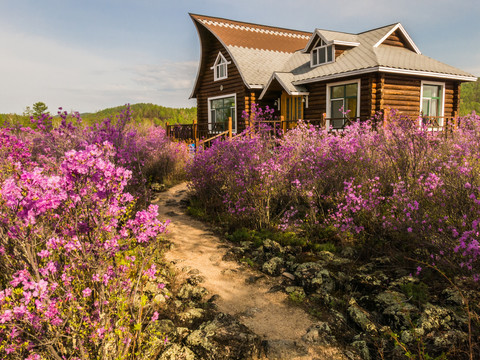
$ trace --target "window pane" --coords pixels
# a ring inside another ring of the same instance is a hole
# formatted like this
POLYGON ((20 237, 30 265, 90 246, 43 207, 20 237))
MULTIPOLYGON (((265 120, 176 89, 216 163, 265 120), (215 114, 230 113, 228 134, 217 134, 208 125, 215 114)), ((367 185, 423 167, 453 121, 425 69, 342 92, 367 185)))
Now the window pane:
POLYGON ((345 100, 347 104, 345 111, 350 110, 346 116, 347 116, 350 118, 356 118, 357 116, 357 99, 355 98, 349 98, 345 100))
POLYGON ((341 100, 332 100, 331 103, 331 117, 334 118, 343 118, 344 116, 342 112, 339 110, 343 107, 344 103, 343 99, 339 99, 341 100))
POLYGON ((325 49, 323 46, 323 48, 319 48, 318 50, 319 54, 319 63, 322 64, 320 63, 324 63, 326 62, 326 58, 325 49))
POLYGON ((329 62, 333 61, 333 46, 329 46, 325 49, 327 49, 327 61, 329 62))
POLYGON ((429 116, 430 108, 429 110, 430 104, 430 100, 428 99, 423 99, 422 104, 422 111, 423 115, 428 116, 429 116))
POLYGON ((223 105, 223 99, 219 99, 215 100, 212 100, 211 103, 211 108, 214 109, 221 108, 223 105))
POLYGON ((437 116, 439 115, 438 110, 438 106, 439 102, 438 99, 431 99, 430 104, 430 116, 437 116))
POLYGON ((345 87, 342 85, 340 86, 336 86, 331 88, 331 98, 334 99, 339 98, 343 98, 345 93, 344 91, 345 87))
POLYGON ((356 97, 357 96, 358 84, 354 83, 356 84, 350 84, 346 85, 346 96, 348 97, 352 96, 356 97))
POLYGON ((440 86, 430 85, 424 85, 423 90, 423 97, 427 98, 438 97, 439 97, 440 90, 440 86))
POLYGON ((312 63, 313 65, 317 65, 318 63, 318 50, 316 49, 312 51, 312 63))

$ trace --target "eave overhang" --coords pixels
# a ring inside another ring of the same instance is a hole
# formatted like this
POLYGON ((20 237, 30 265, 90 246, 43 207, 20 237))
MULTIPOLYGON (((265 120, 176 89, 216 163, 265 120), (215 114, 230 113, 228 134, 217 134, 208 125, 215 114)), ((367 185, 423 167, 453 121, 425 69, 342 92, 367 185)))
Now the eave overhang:
POLYGON ((193 89, 189 99, 196 98, 196 93, 198 81, 202 67, 203 67, 202 60, 203 62, 203 56, 202 52, 203 47, 201 39, 201 35, 198 26, 201 25, 205 29, 211 33, 222 45, 229 55, 236 67, 241 77, 243 82, 248 89, 254 89, 259 87, 253 86, 247 83, 238 64, 233 55, 226 44, 212 31, 208 27, 203 24, 190 13, 189 14, 193 21, 196 27, 198 35, 200 39, 200 58, 200 62, 199 67, 197 71, 197 75, 195 80, 193 89))
POLYGON ((267 93, 270 86, 275 79, 278 82, 288 95, 294 96, 299 95, 309 95, 309 93, 307 90, 300 86, 294 85, 296 87, 296 91, 293 91, 289 89, 287 85, 280 77, 277 73, 274 73, 269 80, 259 97, 259 100, 262 100, 266 93, 267 93))
POLYGON ((421 54, 421 52, 412 39, 401 24, 402 23, 397 23, 394 27, 377 42, 373 47, 376 48, 380 45, 392 34, 397 30, 399 30, 404 37, 411 49, 412 50, 418 54, 421 54))
POLYGON ((369 73, 375 72, 379 72, 401 74, 428 77, 447 79, 452 80, 456 80, 465 82, 470 81, 476 81, 478 77, 472 76, 468 76, 422 71, 403 69, 394 68, 382 66, 377 66, 368 68, 350 71, 342 73, 335 74, 318 77, 302 80, 292 82, 293 85, 302 85, 317 82, 324 81, 346 77, 359 75, 369 73))

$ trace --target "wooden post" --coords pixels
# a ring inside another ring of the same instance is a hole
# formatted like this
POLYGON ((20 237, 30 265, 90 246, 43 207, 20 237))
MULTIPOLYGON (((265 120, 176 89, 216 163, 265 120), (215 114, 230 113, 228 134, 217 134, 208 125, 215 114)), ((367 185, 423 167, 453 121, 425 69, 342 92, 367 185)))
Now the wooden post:
POLYGON ((325 127, 326 129, 326 113, 322 113, 321 118, 321 127, 325 127))
POLYGON ((280 119, 283 132, 286 133, 287 129, 287 124, 284 118, 284 116, 280 116, 280 119))
POLYGON ((383 119, 383 125, 384 129, 386 127, 389 120, 389 108, 387 107, 388 108, 384 108, 383 119))
POLYGON ((232 138, 232 117, 229 117, 228 120, 228 134, 229 138, 232 138))
POLYGON ((166 133, 167 137, 170 137, 170 127, 168 122, 164 123, 166 124, 166 133))
POLYGON ((195 148, 195 152, 197 150, 198 138, 198 132, 197 123, 197 119, 195 119, 194 118, 192 127, 193 131, 193 135, 195 148))
POLYGON ((245 121, 245 128, 247 128, 251 125, 250 122, 250 116, 251 112, 250 103, 250 98, 249 96, 245 96, 245 111, 247 115, 248 113, 248 117, 246 117, 244 121, 245 121))

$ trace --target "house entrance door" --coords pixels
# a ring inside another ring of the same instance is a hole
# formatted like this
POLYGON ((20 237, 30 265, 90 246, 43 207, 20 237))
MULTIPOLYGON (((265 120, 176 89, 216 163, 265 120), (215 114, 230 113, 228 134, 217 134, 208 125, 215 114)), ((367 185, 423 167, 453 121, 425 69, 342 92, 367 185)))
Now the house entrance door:
POLYGON ((303 107, 302 96, 293 96, 286 94, 288 93, 283 92, 281 96, 281 114, 285 120, 290 121, 296 121, 303 118, 303 107))

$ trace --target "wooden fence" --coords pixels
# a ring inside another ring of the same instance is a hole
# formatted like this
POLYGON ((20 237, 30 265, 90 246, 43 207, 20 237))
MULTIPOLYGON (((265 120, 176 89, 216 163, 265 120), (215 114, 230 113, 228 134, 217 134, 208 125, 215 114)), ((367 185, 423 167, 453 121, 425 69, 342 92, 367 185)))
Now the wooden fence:
MULTIPOLYGON (((232 125, 232 117, 224 122, 206 123, 198 124, 195 119, 192 124, 183 124, 171 125, 166 122, 166 131, 168 136, 175 140, 184 141, 188 143, 195 144, 195 148, 210 146, 213 140, 220 138, 233 138, 239 136, 240 133, 234 135, 232 125)), ((280 136, 284 133, 296 127, 299 120, 285 120, 282 115, 279 119, 269 120, 257 120, 249 127, 249 131, 254 132, 262 131, 267 132, 272 136, 280 136)), ((458 117, 446 117, 420 116, 417 118, 418 126, 426 126, 429 131, 436 132, 441 132, 446 138, 458 125, 458 117)), ((320 119, 310 120, 302 120, 306 123, 321 128, 327 128, 332 132, 342 133, 346 127, 358 121, 364 121, 371 118, 327 118, 325 113, 320 119)), ((373 122, 373 129, 376 130, 379 125, 385 127, 396 120, 389 117, 389 111, 385 111, 385 113, 381 119, 378 119, 378 123, 373 122)))

